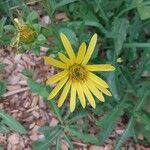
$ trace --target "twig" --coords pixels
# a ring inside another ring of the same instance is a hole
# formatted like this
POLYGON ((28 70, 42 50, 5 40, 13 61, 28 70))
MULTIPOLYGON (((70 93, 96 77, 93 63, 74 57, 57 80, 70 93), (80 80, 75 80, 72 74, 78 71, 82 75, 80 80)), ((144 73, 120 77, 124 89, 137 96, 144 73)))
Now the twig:
POLYGON ((38 108, 40 107, 36 106, 32 108, 27 110, 26 112, 30 112, 36 110, 40 109, 38 108))
POLYGON ((16 94, 29 90, 29 87, 25 87, 25 88, 18 89, 10 92, 5 93, 3 96, 4 97, 6 97, 16 94))
POLYGON ((23 85, 27 85, 27 80, 23 80, 18 82, 20 83, 18 84, 23 85))
POLYGON ((87 147, 87 144, 82 143, 73 141, 72 143, 79 146, 86 147, 87 147))

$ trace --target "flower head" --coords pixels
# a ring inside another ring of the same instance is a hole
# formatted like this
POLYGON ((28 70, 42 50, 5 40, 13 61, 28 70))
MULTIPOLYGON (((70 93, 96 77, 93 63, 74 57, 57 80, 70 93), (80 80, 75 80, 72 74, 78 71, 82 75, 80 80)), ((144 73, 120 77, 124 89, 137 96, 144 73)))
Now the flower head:
POLYGON ((14 46, 15 44, 17 48, 19 44, 19 42, 21 42, 25 44, 29 44, 33 42, 34 42, 37 37, 37 34, 34 28, 28 25, 23 22, 22 23, 19 19, 15 18, 14 20, 17 26, 17 33, 16 40, 14 42, 14 46))
POLYGON ((58 107, 61 107, 70 91, 70 97, 69 95, 70 103, 70 111, 73 112, 75 108, 76 104, 76 98, 78 95, 81 104, 84 109, 86 105, 86 99, 93 108, 97 107, 96 106, 95 101, 93 96, 97 97, 101 102, 104 102, 104 97, 102 93, 107 94, 105 95, 111 96, 110 90, 109 92, 108 90, 109 86, 108 85, 105 81, 93 73, 93 72, 98 71, 112 71, 115 69, 112 65, 108 64, 94 64, 96 65, 87 64, 94 50, 96 44, 97 38, 97 34, 94 34, 87 48, 86 49, 86 44, 84 41, 80 46, 77 54, 75 54, 71 45, 69 41, 66 36, 62 33, 61 32, 60 36, 64 47, 67 53, 68 57, 61 53, 57 53, 60 60, 57 60, 51 57, 44 57, 46 63, 62 69, 64 70, 51 77, 49 77, 46 83, 49 85, 58 82, 58 83, 55 87, 51 92, 48 97, 49 100, 55 97, 58 92, 63 88, 62 92, 58 100, 58 107))
POLYGON ((37 35, 34 29, 27 25, 23 25, 22 28, 21 26, 19 30, 20 34, 20 41, 26 44, 28 44, 34 42, 35 38, 36 40, 37 35))

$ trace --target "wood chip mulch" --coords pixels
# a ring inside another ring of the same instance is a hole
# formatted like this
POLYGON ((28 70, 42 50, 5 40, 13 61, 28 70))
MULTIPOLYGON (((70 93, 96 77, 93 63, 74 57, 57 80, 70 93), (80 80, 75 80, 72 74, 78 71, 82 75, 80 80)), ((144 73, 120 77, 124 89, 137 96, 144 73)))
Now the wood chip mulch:
POLYGON ((54 116, 43 99, 43 98, 31 92, 27 86, 27 80, 28 78, 22 74, 22 72, 25 68, 32 69, 35 71, 34 76, 33 78, 37 81, 42 83, 46 81, 47 76, 53 73, 53 69, 48 69, 51 67, 44 65, 44 64, 42 56, 45 54, 45 50, 41 51, 40 57, 37 57, 31 53, 30 52, 26 54, 18 54, 16 55, 14 50, 10 47, 5 47, 5 46, 0 48, 0 62, 6 64, 6 66, 0 77, 2 81, 3 80, 7 80, 7 91, 4 95, 2 99, 0 101, 0 109, 4 110, 13 117, 17 120, 26 128, 28 132, 27 135, 18 135, 20 134, 14 132, 12 133, 0 133, 0 144, 4 146, 5 149, 10 150, 30 150, 31 148, 31 142, 39 139, 43 138, 43 134, 42 136, 38 131, 39 128, 45 125, 54 126, 58 123, 57 119, 54 116), (47 71, 50 70, 50 72, 47 71))

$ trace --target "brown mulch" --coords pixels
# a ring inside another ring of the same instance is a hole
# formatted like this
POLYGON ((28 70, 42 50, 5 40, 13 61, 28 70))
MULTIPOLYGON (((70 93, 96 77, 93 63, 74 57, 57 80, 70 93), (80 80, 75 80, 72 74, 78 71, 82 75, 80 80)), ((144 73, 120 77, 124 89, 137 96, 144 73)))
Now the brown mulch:
POLYGON ((43 59, 42 57, 45 52, 46 51, 41 52, 41 53, 40 57, 37 57, 31 53, 30 52, 26 54, 18 54, 16 55, 14 50, 10 47, 1 47, 0 50, 0 62, 6 64, 6 65, 5 69, 1 75, 1 79, 6 80, 7 82, 7 91, 4 95, 0 102, 0 108, 15 118, 26 128, 28 132, 27 135, 20 135, 16 133, 0 133, 0 144, 4 146, 5 149, 12 150, 10 149, 17 150, 22 150, 20 149, 30 150, 31 148, 31 142, 39 139, 43 138, 43 134, 42 136, 38 131, 39 128, 45 125, 53 126, 57 124, 58 121, 54 118, 54 116, 43 99, 43 98, 31 92, 27 86, 27 77, 22 74, 23 69, 28 68, 28 69, 32 69, 35 71, 34 76, 33 78, 37 81, 42 83, 46 80, 47 76, 47 75, 52 73, 53 69, 52 68, 50 72, 48 72, 49 68, 48 66, 44 65, 43 59))

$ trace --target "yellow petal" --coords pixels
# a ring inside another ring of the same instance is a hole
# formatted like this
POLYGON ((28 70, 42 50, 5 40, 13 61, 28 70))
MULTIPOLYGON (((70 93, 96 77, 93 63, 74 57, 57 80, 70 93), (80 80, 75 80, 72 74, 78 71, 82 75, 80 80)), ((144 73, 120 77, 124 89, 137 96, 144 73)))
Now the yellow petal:
POLYGON ((70 95, 71 93, 70 98, 70 112, 73 112, 75 108, 76 104, 76 97, 77 83, 75 82, 73 82, 71 87, 71 91, 70 95))
POLYGON ((18 49, 20 40, 20 32, 18 32, 16 36, 16 37, 13 38, 12 41, 11 45, 9 45, 18 49))
POLYGON ((59 81, 59 82, 56 86, 51 92, 48 97, 48 101, 49 100, 55 97, 56 95, 64 85, 67 81, 68 80, 68 76, 66 76, 66 77, 59 81))
POLYGON ((90 72, 88 74, 89 79, 90 79, 95 82, 101 85, 102 87, 107 88, 109 87, 107 83, 99 77, 94 74, 90 72))
POLYGON ((20 29, 20 27, 24 24, 21 24, 20 20, 17 18, 15 18, 14 21, 17 25, 18 28, 20 29))
POLYGON ((58 55, 58 56, 62 62, 63 62, 67 65, 71 66, 74 62, 70 59, 69 59, 63 54, 59 52, 58 55))
POLYGON ((115 69, 116 68, 109 64, 101 64, 99 65, 86 65, 86 68, 90 71, 114 71, 115 69))
POLYGON ((62 62, 67 63, 69 62, 69 59, 63 54, 59 52, 58 55, 58 56, 62 62))
POLYGON ((89 89, 100 101, 104 102, 105 99, 104 98, 102 94, 94 85, 89 79, 85 84, 86 84, 86 85, 89 89))
POLYGON ((65 86, 63 90, 59 99, 58 100, 58 107, 61 107, 63 104, 67 96, 71 85, 71 81, 69 79, 65 86))
POLYGON ((48 78, 48 81, 47 79, 46 84, 49 84, 47 85, 52 84, 60 80, 65 77, 65 76, 69 73, 65 70, 61 72, 56 74, 57 75, 54 75, 48 78))
POLYGON ((77 64, 80 64, 84 58, 86 50, 86 43, 84 42, 80 45, 77 56, 76 61, 77 64))
POLYGON ((87 51, 85 55, 84 59, 82 63, 84 65, 86 65, 90 58, 94 50, 97 40, 97 34, 94 34, 92 38, 91 39, 91 40, 87 49, 87 51))
POLYGON ((52 65, 59 68, 67 68, 67 66, 63 63, 62 62, 55 59, 49 56, 50 57, 44 57, 45 63, 48 64, 52 65))
POLYGON ((60 33, 61 40, 66 51, 69 57, 69 58, 74 59, 75 59, 75 54, 71 45, 68 39, 65 35, 66 34, 60 33))
POLYGON ((90 104, 94 109, 96 106, 95 101, 91 93, 88 88, 85 84, 82 84, 83 89, 84 93, 90 104))
POLYGON ((82 87, 80 83, 78 83, 77 86, 77 91, 79 98, 81 104, 84 109, 86 105, 85 95, 84 97, 84 95, 82 87))
POLYGON ((98 84, 94 82, 93 83, 100 91, 109 96, 112 96, 111 92, 105 88, 98 84))

